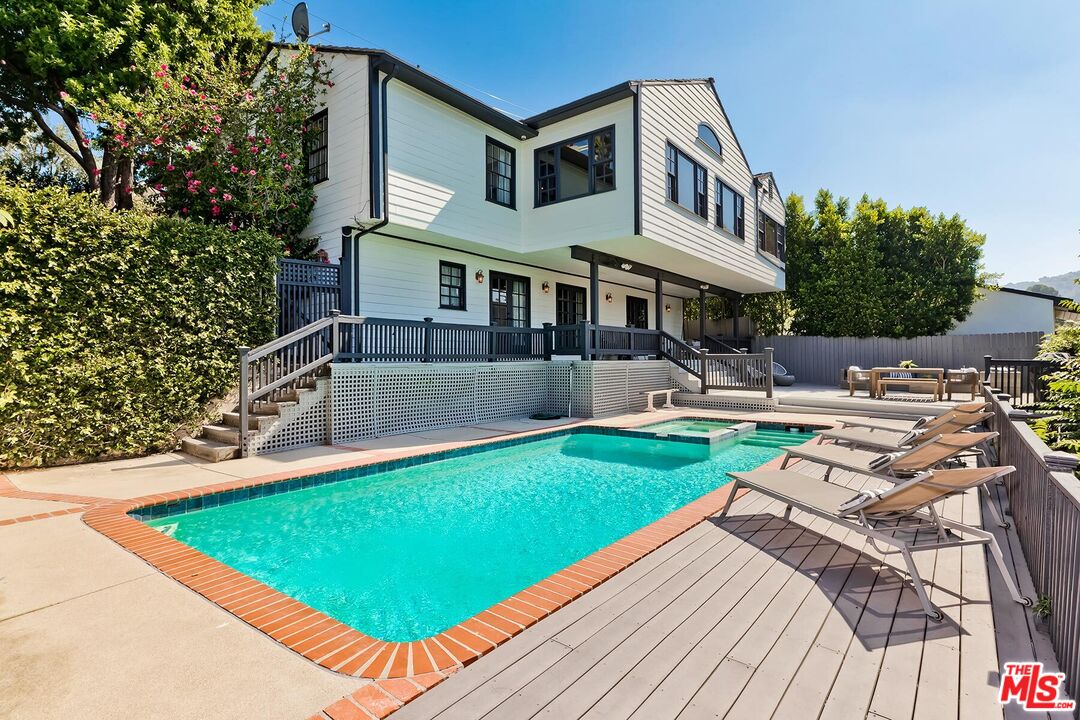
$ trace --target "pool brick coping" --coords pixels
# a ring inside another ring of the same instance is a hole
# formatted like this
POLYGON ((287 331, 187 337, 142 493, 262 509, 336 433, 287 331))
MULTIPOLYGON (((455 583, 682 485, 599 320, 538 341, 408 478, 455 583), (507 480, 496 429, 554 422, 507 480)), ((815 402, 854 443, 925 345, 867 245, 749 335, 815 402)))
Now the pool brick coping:
MULTIPOLYGON (((332 704, 314 718, 337 720, 368 717, 382 718, 472 662, 720 511, 727 501, 731 487, 728 483, 601 549, 449 629, 425 639, 408 642, 386 642, 371 637, 151 527, 128 514, 138 509, 275 483, 330 472, 393 462, 381 456, 224 482, 197 488, 151 495, 89 506, 82 521, 125 549, 285 647, 330 671, 374 681, 332 704)), ((510 444, 540 435, 556 435, 581 427, 617 434, 618 429, 582 424, 515 433, 509 441, 506 436, 465 443, 462 449, 510 444)), ((453 449, 410 454, 399 461, 453 454, 453 449)), ((782 455, 760 467, 779 467, 782 455)))
POLYGON ((0 473, 0 497, 19 499, 66 503, 77 506, 59 510, 37 513, 11 518, 0 519, 0 527, 54 517, 83 512, 90 506, 106 502, 112 502, 111 499, 98 497, 58 493, 46 493, 21 490, 4 475, 0 473))

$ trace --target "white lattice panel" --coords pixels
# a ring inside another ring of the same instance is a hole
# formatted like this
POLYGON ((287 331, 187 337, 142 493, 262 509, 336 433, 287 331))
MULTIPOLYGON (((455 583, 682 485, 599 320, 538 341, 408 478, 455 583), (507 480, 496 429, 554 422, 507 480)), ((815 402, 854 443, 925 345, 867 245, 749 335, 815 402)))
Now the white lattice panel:
POLYGON ((775 410, 777 403, 775 398, 771 399, 765 398, 758 399, 745 397, 728 397, 717 395, 680 392, 675 392, 673 396, 673 403, 677 406, 715 409, 761 411, 770 412, 775 410))
POLYGON ((475 422, 484 422, 519 417, 527 417, 546 409, 551 391, 547 363, 497 363, 478 367, 475 372, 475 422))
POLYGON ((375 373, 370 371, 360 371, 360 367, 354 364, 332 365, 332 413, 333 443, 340 443, 349 438, 374 437, 376 433, 376 418, 374 401, 363 402, 358 399, 375 397, 376 378, 375 373))
POLYGON ((327 410, 330 387, 330 379, 322 378, 317 381, 315 389, 299 393, 299 401, 294 405, 285 405, 281 407, 279 418, 268 428, 260 433, 253 433, 250 437, 250 446, 252 454, 259 455, 290 449, 326 444, 328 438, 327 431, 327 410))

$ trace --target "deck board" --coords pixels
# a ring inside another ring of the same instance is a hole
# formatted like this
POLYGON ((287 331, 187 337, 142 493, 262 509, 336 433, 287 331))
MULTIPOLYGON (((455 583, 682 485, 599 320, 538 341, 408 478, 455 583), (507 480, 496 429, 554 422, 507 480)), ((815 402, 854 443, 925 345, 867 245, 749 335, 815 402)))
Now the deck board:
MULTIPOLYGON (((1011 601, 984 548, 977 546, 914 555, 934 601, 947 616, 942 623, 927 621, 898 556, 882 557, 858 534, 797 511, 785 523, 782 504, 751 493, 736 502, 726 522, 706 521, 460 672, 396 713, 401 720, 487 718, 798 718, 943 718, 963 720, 1003 717, 995 698, 1000 658, 1053 660, 1022 607, 1011 601)), ((948 517, 976 524, 987 514, 976 492, 946 500, 941 511, 948 517)), ((1001 532, 1007 562, 1026 572, 1012 533, 1001 532)), ((852 473, 835 473, 831 480, 857 489, 878 482, 852 473)), ((798 463, 792 467, 818 478, 820 466, 798 463)), ((1036 717, 1005 708, 1005 717, 1036 717)), ((1030 578, 1022 577, 1021 591, 1030 592, 1030 578)))

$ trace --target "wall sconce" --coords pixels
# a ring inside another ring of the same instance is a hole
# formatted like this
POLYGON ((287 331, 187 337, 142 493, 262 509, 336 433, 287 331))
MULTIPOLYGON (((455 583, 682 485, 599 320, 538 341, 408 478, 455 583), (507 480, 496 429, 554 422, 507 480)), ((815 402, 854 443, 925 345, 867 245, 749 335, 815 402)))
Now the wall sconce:
POLYGON ((547 281, 543 281, 541 286, 542 290, 545 294, 550 292, 550 283, 547 281))
POLYGON ((710 286, 710 285, 706 283, 702 283, 699 287, 701 290, 705 291, 709 290, 710 286))
POLYGON ((666 313, 670 313, 672 309, 672 308, 671 304, 665 304, 664 309, 666 313))
POLYGON ((477 283, 483 284, 484 280, 484 274, 483 270, 477 270, 474 277, 477 283))
POLYGON ((623 262, 620 266, 622 270, 626 271, 630 271, 633 267, 633 265, 632 264, 627 262, 623 262))
POLYGON ((613 302, 613 293, 609 292, 605 294, 605 298, 606 302, 610 304, 611 303, 613 302))

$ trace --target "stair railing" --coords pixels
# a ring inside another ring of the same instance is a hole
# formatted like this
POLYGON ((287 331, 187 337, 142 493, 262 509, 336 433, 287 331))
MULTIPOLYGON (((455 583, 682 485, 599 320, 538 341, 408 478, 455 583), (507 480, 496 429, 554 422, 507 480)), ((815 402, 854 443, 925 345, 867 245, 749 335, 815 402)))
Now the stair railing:
POLYGON ((256 348, 238 347, 240 377, 239 418, 239 433, 240 457, 249 455, 248 433, 249 416, 268 404, 279 401, 304 383, 313 379, 321 368, 335 358, 337 348, 339 312, 333 309, 331 315, 256 348))

